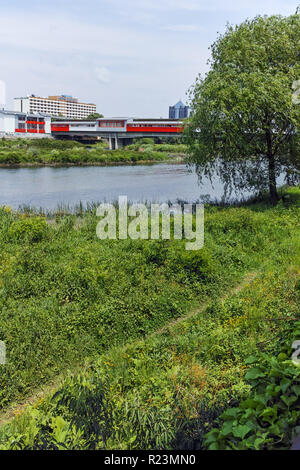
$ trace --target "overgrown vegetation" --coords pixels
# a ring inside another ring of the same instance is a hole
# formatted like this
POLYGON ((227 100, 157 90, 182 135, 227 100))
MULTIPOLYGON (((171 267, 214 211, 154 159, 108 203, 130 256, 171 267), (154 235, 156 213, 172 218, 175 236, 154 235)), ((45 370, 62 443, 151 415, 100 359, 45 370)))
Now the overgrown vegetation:
POLYGON ((294 340, 300 340, 300 322, 296 321, 293 325, 282 346, 282 351, 277 355, 263 354, 257 357, 251 356, 245 361, 246 365, 251 365, 245 376, 252 388, 252 393, 246 400, 242 401, 238 407, 228 409, 222 414, 218 424, 221 428, 215 428, 207 434, 205 442, 207 448, 217 450, 221 449, 248 450, 271 449, 288 449, 291 445, 292 440, 297 436, 300 428, 300 368, 291 362, 292 346, 294 340))
POLYGON ((144 138, 142 139, 137 139, 133 144, 126 146, 126 150, 132 150, 148 152, 156 152, 154 151, 183 155, 187 154, 187 149, 188 149, 187 145, 183 144, 181 141, 182 139, 169 142, 155 143, 153 138, 144 138))
POLYGON ((28 409, 0 431, 0 447, 18 449, 159 449, 182 448, 289 448, 291 436, 300 424, 298 369, 290 360, 292 339, 297 339, 300 299, 299 289, 300 245, 300 188, 292 188, 275 208, 264 203, 236 208, 206 207, 205 246, 200 252, 185 252, 185 241, 97 240, 95 236, 97 219, 92 210, 79 219, 75 216, 58 216, 47 225, 43 217, 16 213, 2 207, 0 217, 0 306, 1 314, 0 337, 7 344, 8 360, 6 366, 0 366, 0 404, 4 410, 13 401, 19 401, 35 388, 65 370, 79 364, 86 367, 80 374, 66 380, 54 395, 28 409), (198 312, 182 321, 173 321, 194 310, 198 312), (235 291, 230 290, 244 279, 244 284, 235 291), (256 372, 249 370, 249 362, 254 363, 256 372), (227 414, 215 421, 229 407, 227 414))
POLYGON ((103 165, 113 163, 130 163, 149 162, 178 161, 183 160, 185 148, 185 146, 172 144, 159 144, 149 143, 143 146, 143 142, 131 145, 122 149, 111 151, 107 149, 108 145, 104 142, 99 143, 87 146, 75 141, 47 139, 6 139, 4 138, 0 140, 0 166, 59 165, 103 165))

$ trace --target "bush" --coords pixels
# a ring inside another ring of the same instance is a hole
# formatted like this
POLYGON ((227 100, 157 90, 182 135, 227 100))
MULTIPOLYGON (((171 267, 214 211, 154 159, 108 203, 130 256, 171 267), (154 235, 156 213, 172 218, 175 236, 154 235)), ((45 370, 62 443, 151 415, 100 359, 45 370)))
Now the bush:
POLYGON ((146 263, 152 263, 158 266, 159 266, 163 265, 167 258, 168 252, 168 247, 166 242, 165 241, 161 241, 153 242, 149 241, 144 247, 144 251, 145 259, 146 263))
POLYGON ((147 138, 135 139, 134 138, 134 143, 137 144, 139 144, 139 146, 144 145, 154 145, 154 140, 153 138, 149 138, 145 137, 147 138))
MULTIPOLYGON (((221 426, 210 431, 206 437, 206 446, 211 450, 227 449, 242 450, 273 450, 288 449, 300 429, 300 368, 295 366, 285 353, 281 353, 276 357, 271 357, 265 354, 259 358, 249 357, 245 364, 253 366, 246 372, 245 379, 249 381, 253 389, 252 395, 240 403, 238 407, 228 409, 221 415, 220 422, 221 426)), ((300 334, 300 323, 298 327, 300 334)))
POLYGON ((196 278, 199 280, 204 280, 208 281, 212 279, 215 271, 213 260, 211 255, 205 247, 200 250, 190 251, 185 250, 185 244, 181 244, 174 250, 170 252, 169 264, 173 272, 183 271, 189 278, 196 278))
POLYGON ((12 223, 8 230, 8 235, 9 239, 14 240, 26 240, 32 242, 38 242, 45 238, 47 231, 47 225, 46 220, 40 217, 35 217, 31 218, 26 218, 16 221, 12 223))
POLYGON ((16 151, 7 153, 4 153, 2 152, 0 156, 0 163, 11 164, 11 165, 20 163, 20 162, 22 158, 20 152, 16 151))
POLYGON ((26 142, 29 146, 34 147, 39 149, 56 150, 63 150, 75 148, 84 148, 84 144, 81 143, 73 140, 59 140, 47 138, 41 138, 43 139, 27 140, 26 142))

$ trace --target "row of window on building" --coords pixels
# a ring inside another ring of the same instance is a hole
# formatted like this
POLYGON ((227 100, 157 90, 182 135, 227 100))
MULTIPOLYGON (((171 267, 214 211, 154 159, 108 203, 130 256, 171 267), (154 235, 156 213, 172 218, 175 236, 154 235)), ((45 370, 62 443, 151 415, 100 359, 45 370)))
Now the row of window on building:
POLYGON ((77 99, 63 95, 61 98, 59 97, 41 98, 33 95, 31 96, 23 97, 14 99, 14 109, 16 112, 39 113, 50 114, 51 116, 83 119, 96 112, 96 105, 87 103, 79 103, 77 99))

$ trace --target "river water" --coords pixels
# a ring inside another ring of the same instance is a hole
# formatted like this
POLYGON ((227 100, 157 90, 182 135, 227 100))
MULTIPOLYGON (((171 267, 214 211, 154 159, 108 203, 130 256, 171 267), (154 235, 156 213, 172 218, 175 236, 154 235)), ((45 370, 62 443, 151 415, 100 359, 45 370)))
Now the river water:
MULTIPOLYGON (((223 187, 218 178, 214 178, 213 185, 206 178, 199 187, 195 172, 188 170, 184 164, 154 164, 152 165, 111 166, 105 167, 100 166, 76 167, 62 167, 58 168, 48 167, 36 168, 0 169, 0 205, 8 205, 14 208, 25 205, 33 206, 37 208, 54 209, 61 205, 73 206, 81 202, 85 205, 88 202, 112 201, 117 200, 119 195, 126 195, 129 201, 135 202, 140 201, 173 202, 178 199, 193 202, 203 196, 208 195, 213 199, 220 199, 223 194, 223 187)), ((242 196, 248 196, 251 194, 245 192, 242 196)))

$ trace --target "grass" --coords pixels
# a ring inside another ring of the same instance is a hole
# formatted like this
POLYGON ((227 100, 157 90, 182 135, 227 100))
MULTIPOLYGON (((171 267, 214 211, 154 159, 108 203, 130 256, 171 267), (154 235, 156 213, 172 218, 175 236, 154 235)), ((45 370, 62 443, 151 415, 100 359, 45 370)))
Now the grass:
POLYGON ((245 358, 255 353, 277 354, 291 326, 299 317, 299 292, 300 188, 286 189, 286 199, 275 207, 262 203, 241 207, 207 207, 205 217, 205 246, 200 252, 186 252, 183 241, 98 240, 95 235, 97 220, 93 209, 83 214, 81 223, 74 226, 77 216, 57 216, 55 224, 49 226, 43 217, 16 213, 7 208, 0 210, 0 303, 1 315, 0 338, 7 343, 8 363, 0 368, 0 404, 4 411, 10 403, 24 400, 33 390, 79 364, 86 367, 82 373, 66 380, 53 395, 30 408, 0 432, 2 448, 83 448, 134 449, 204 447, 204 434, 215 425, 215 420, 223 410, 250 396, 252 392, 251 384, 245 379, 245 358))
POLYGON ((160 145, 150 144, 145 145, 137 144, 118 150, 110 151, 104 141, 90 146, 86 146, 75 141, 47 139, 8 139, 2 138, 0 141, 0 166, 41 166, 45 165, 50 166, 79 165, 99 165, 136 163, 174 161, 182 161, 184 156, 181 151, 183 146, 171 144, 160 145))

